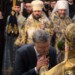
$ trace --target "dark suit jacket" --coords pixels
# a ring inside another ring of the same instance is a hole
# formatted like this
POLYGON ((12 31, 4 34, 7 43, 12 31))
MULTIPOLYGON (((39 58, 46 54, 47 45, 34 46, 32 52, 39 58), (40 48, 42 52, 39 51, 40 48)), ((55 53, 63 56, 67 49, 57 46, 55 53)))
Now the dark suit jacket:
MULTIPOLYGON (((36 67, 37 59, 36 53, 34 49, 34 46, 30 44, 29 45, 25 45, 18 50, 17 50, 15 64, 14 75, 37 75, 37 74, 34 68, 36 67)), ((55 48, 51 47, 50 46, 49 57, 50 57, 49 68, 51 68, 56 65, 56 52, 55 48)))

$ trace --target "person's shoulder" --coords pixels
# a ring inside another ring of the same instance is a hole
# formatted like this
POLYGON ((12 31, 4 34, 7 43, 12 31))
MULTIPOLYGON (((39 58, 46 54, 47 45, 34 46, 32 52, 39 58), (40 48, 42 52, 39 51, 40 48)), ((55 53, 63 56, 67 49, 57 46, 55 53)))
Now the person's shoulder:
POLYGON ((59 18, 58 14, 59 13, 55 12, 51 14, 51 21, 57 21, 59 18))
POLYGON ((52 46, 50 46, 51 51, 52 50, 57 50, 52 46))
POLYGON ((56 49, 52 46, 50 46, 50 52, 56 52, 56 49))
POLYGON ((58 15, 58 13, 57 12, 53 12, 52 14, 51 12, 51 17, 59 16, 58 15))
POLYGON ((26 21, 25 25, 27 26, 28 25, 29 26, 34 22, 32 14, 30 15, 29 15, 26 21))
POLYGON ((34 19, 33 18, 32 14, 30 14, 27 19, 28 20, 34 19))
POLYGON ((67 17, 66 15, 65 20, 67 23, 68 24, 72 23, 72 19, 68 16, 67 17))
POLYGON ((68 16, 66 16, 65 19, 72 19, 68 16))
POLYGON ((28 51, 30 47, 31 48, 34 46, 31 44, 25 44, 25 45, 18 49, 17 52, 22 53, 24 53, 28 51))

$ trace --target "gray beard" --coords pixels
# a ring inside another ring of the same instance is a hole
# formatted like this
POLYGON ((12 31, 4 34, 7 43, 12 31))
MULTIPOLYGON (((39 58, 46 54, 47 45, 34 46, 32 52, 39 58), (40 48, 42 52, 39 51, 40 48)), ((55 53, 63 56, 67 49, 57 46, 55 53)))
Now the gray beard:
POLYGON ((60 18, 63 19, 66 17, 62 15, 61 14, 60 18))

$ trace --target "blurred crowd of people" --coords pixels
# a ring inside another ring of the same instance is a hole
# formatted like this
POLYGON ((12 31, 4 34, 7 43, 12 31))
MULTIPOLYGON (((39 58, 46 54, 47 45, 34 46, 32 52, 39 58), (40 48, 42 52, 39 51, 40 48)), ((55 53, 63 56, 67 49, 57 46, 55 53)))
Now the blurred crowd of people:
MULTIPOLYGON (((51 45, 55 48, 57 56, 56 61, 57 59, 57 63, 59 63, 63 61, 65 57, 65 38, 64 34, 67 26, 72 23, 75 23, 75 4, 74 0, 47 0, 49 1, 41 0, 26 0, 22 1, 10 0, 7 5, 8 5, 6 9, 8 9, 6 10, 4 16, 2 10, 0 10, 0 75, 13 75, 13 74, 13 72, 15 65, 15 59, 16 51, 20 48, 26 44, 30 44, 33 43, 32 37, 34 32, 37 30, 41 29, 49 33, 50 37, 50 45, 51 45)), ((20 72, 19 72, 21 75, 23 75, 20 72)), ((14 74, 14 75, 18 75, 18 74, 14 74)), ((55 63, 53 66, 56 65, 55 63)), ((29 74, 32 75, 34 74, 29 74)), ((34 43, 36 43, 35 41, 34 43)))

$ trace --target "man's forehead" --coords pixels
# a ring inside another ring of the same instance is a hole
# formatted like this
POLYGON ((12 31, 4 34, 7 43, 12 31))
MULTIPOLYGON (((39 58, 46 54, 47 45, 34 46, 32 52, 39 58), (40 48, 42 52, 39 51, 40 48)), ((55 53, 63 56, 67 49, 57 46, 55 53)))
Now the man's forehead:
POLYGON ((20 8, 20 6, 15 6, 15 8, 20 8))
POLYGON ((68 9, 57 9, 59 10, 57 11, 62 10, 66 11, 68 9))
POLYGON ((39 46, 48 45, 50 44, 50 40, 46 41, 48 42, 36 42, 35 44, 39 46))
POLYGON ((35 10, 32 12, 43 12, 40 10, 35 10))
POLYGON ((27 3, 24 5, 28 6, 31 6, 31 3, 27 3))
POLYGON ((49 2, 52 3, 56 3, 58 1, 51 1, 53 2, 49 2))

